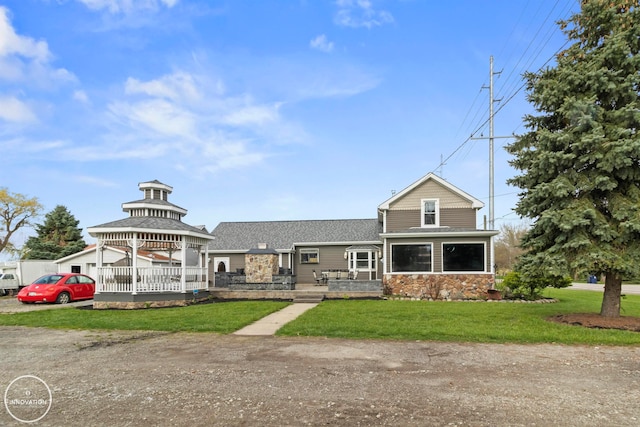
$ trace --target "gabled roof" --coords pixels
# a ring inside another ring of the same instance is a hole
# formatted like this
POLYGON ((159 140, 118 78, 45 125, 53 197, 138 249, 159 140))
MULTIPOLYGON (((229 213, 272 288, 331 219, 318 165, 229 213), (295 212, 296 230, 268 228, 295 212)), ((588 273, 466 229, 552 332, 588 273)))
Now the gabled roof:
POLYGON ((265 243, 271 248, 283 251, 291 250, 295 246, 311 244, 323 245, 334 244, 380 243, 381 226, 377 219, 352 219, 350 220, 312 220, 290 221, 240 222, 222 222, 210 233, 215 237, 209 244, 209 251, 247 251, 258 246, 258 244, 265 243))
POLYGON ((483 207, 484 203, 445 180, 432 173, 429 173, 418 180, 379 205, 378 210, 388 210, 392 203, 402 198, 414 189, 429 180, 432 180, 446 188, 450 191, 471 202, 472 208, 479 209, 483 207))

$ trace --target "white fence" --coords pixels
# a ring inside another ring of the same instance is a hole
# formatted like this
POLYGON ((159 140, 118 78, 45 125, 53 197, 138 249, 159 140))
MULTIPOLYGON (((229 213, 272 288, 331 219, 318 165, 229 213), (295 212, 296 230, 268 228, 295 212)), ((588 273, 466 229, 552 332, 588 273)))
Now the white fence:
MULTIPOLYGON (((195 290, 204 290, 208 289, 206 277, 206 268, 194 267, 185 267, 184 272, 184 288, 182 281, 183 268, 179 267, 145 267, 137 269, 136 293, 176 292, 191 292, 195 290)), ((109 266, 98 268, 96 288, 96 293, 104 292, 134 293, 133 278, 133 267, 119 267, 109 266)))

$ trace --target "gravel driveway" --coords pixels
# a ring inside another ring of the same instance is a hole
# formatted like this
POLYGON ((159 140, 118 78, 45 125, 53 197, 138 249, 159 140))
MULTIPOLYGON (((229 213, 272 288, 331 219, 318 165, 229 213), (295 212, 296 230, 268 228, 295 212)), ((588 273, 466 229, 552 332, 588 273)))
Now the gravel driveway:
POLYGON ((334 339, 225 336, 213 334, 71 331, 16 327, 0 327, 0 359, 3 363, 0 386, 4 395, 10 383, 23 375, 35 375, 41 382, 28 378, 30 390, 22 391, 12 384, 8 395, 39 396, 45 383, 51 391, 51 408, 10 406, 0 409, 0 425, 20 425, 9 413, 25 418, 42 416, 37 425, 48 426, 177 426, 420 425, 635 426, 640 424, 640 348, 545 345, 504 345, 439 343, 433 342, 358 341, 334 339))

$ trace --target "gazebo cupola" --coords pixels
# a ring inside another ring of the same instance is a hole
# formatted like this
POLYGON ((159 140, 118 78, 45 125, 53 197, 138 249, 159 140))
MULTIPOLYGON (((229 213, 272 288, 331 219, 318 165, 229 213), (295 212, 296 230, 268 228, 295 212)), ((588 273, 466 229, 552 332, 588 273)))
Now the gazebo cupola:
POLYGON ((127 218, 88 228, 89 235, 98 239, 97 245, 99 249, 107 245, 122 248, 131 253, 131 265, 121 266, 105 262, 102 249, 97 251, 97 273, 94 307, 99 308, 112 307, 119 304, 128 307, 149 306, 149 304, 170 305, 170 301, 178 303, 197 296, 205 298, 208 291, 208 242, 214 238, 202 227, 191 226, 182 222, 182 218, 187 214, 187 210, 169 202, 168 197, 174 188, 155 180, 138 184, 144 195, 144 199, 122 203, 122 210, 130 215, 127 218), (161 266, 157 265, 141 267, 138 263, 138 250, 161 253, 172 259, 174 254, 179 254, 179 265, 161 266))
POLYGON ((130 217, 153 217, 168 218, 180 221, 187 214, 187 210, 172 204, 168 202, 168 196, 173 191, 172 187, 155 180, 153 181, 140 183, 139 188, 144 194, 144 198, 141 200, 121 204, 123 211, 129 213, 130 217))

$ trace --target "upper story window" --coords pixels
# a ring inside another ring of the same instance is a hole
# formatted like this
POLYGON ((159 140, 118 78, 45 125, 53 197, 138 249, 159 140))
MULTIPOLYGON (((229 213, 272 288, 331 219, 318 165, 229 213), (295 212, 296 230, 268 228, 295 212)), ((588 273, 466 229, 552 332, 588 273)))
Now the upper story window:
POLYGON ((439 199, 423 199, 422 201, 421 214, 422 222, 421 227, 435 227, 439 226, 439 199))

